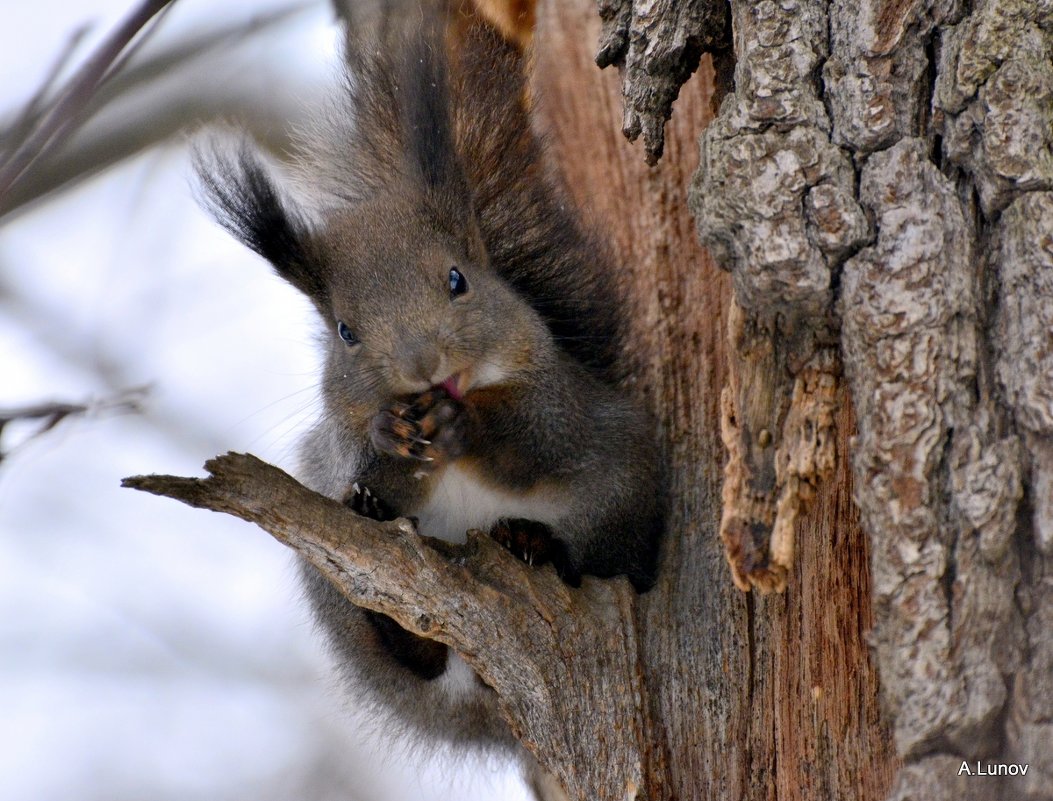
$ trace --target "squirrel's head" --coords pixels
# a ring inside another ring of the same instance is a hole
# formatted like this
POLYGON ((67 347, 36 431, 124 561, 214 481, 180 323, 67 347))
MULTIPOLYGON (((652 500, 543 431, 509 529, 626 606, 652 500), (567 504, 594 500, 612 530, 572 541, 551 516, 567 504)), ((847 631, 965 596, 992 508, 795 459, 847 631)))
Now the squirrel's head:
POLYGON ((463 225, 453 230, 427 201, 408 193, 392 193, 358 206, 330 219, 325 234, 316 244, 321 261, 327 265, 327 306, 330 328, 330 381, 339 386, 344 375, 350 383, 377 384, 381 393, 395 395, 417 393, 442 384, 456 398, 474 387, 505 383, 544 360, 549 337, 543 320, 493 271, 474 225, 463 225))
POLYGON ((351 405, 371 405, 440 385, 457 398, 477 387, 511 383, 527 372, 542 368, 553 353, 547 327, 534 309, 491 269, 470 206, 451 214, 456 198, 439 198, 397 185, 365 201, 329 212, 315 223, 275 186, 271 175, 247 148, 235 158, 198 163, 207 202, 219 221, 245 244, 272 263, 277 273, 310 298, 326 326, 326 393, 351 405))
POLYGON ((551 350, 551 337, 540 315, 491 269, 476 221, 472 195, 458 153, 458 126, 440 30, 430 21, 409 34, 395 47, 366 47, 369 58, 356 59, 343 96, 319 120, 310 142, 302 142, 300 166, 306 172, 300 182, 322 196, 319 213, 308 215, 277 184, 248 145, 235 156, 199 159, 198 168, 209 204, 219 221, 245 244, 270 261, 279 274, 311 298, 328 328, 327 391, 367 401, 421 391, 440 384, 456 396, 474 387, 505 383, 527 370, 543 369, 551 350))

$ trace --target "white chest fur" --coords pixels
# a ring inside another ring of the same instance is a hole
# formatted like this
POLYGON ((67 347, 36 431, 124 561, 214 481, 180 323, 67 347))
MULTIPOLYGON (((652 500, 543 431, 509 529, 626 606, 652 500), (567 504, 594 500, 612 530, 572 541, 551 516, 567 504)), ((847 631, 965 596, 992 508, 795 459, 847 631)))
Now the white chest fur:
POLYGON ((464 542, 466 530, 474 528, 486 531, 500 518, 522 518, 551 525, 557 524, 565 510, 555 493, 540 491, 522 495, 495 489, 481 483, 471 475, 455 465, 450 465, 435 484, 427 503, 416 513, 420 533, 456 543, 464 542))

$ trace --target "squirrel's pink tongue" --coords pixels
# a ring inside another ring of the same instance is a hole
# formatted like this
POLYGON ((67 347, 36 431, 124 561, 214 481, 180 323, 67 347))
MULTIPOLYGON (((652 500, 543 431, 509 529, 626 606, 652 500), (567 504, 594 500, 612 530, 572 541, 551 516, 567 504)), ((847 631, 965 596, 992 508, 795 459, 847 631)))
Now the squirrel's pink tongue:
POLYGON ((458 377, 456 374, 449 377, 442 382, 440 386, 455 400, 462 400, 462 394, 458 386, 458 377))

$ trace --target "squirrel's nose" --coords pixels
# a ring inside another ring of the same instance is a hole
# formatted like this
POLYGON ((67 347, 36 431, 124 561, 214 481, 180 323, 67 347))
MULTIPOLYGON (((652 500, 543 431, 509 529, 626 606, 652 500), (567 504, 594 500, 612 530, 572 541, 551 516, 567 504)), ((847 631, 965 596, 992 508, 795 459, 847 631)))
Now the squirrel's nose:
POLYGON ((424 344, 415 346, 408 346, 403 349, 400 360, 404 377, 412 383, 425 382, 430 386, 433 382, 433 377, 439 370, 441 359, 441 355, 435 345, 424 344))

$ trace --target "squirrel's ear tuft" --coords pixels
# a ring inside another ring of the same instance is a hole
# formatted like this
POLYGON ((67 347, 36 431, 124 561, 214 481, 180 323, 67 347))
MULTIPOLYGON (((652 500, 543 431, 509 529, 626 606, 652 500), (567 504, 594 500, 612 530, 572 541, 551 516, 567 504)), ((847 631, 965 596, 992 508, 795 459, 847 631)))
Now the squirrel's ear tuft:
POLYGON ((450 115, 451 103, 448 67, 443 47, 442 32, 434 20, 425 20, 400 47, 401 61, 399 65, 401 101, 407 153, 427 190, 443 192, 459 191, 467 195, 467 188, 457 154, 452 120, 450 115))
POLYGON ((278 189, 267 169, 248 143, 244 143, 234 152, 224 152, 216 146, 195 151, 194 162, 202 190, 202 203, 221 225, 252 250, 269 261, 280 276, 318 303, 325 303, 327 292, 322 265, 312 250, 309 228, 303 215, 278 189))

